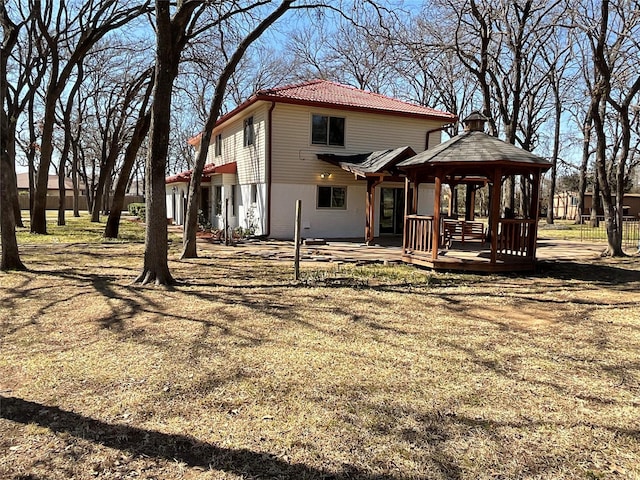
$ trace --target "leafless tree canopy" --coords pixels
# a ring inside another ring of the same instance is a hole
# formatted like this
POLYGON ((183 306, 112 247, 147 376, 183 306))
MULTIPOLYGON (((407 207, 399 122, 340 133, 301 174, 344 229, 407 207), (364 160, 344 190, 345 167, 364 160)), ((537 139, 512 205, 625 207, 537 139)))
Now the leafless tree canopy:
MULTIPOLYGON (((73 178, 76 200, 82 184, 95 220, 110 207, 117 184, 144 183, 148 201, 153 197, 152 175, 159 203, 164 175, 199 166, 185 140, 204 130, 211 118, 227 112, 258 89, 320 77, 452 112, 462 118, 475 109, 490 117, 489 133, 550 159, 554 166, 547 185, 547 202, 551 206, 558 176, 576 174, 580 197, 592 187, 601 201, 609 235, 608 254, 621 254, 622 193, 638 187, 640 164, 640 9, 634 0, 508 0, 429 0, 416 7, 416 2, 360 0, 330 2, 307 0, 277 2, 238 0, 217 3, 198 0, 125 2, 114 0, 91 0, 60 2, 56 0, 1 0, 0 17, 3 34, 1 70, 3 189, 3 255, 10 255, 3 269, 21 266, 12 232, 22 221, 14 188, 16 164, 29 171, 32 191, 31 231, 46 234, 45 207, 47 179, 51 171, 73 178), (279 5, 287 12, 253 38, 252 34, 279 5), (155 137, 159 122, 157 101, 168 101, 160 137, 155 137), (168 85, 159 85, 158 55, 164 55, 168 85)), ((515 209, 527 194, 514 179, 504 197, 515 209)), ((163 262, 142 277, 147 281, 171 281, 163 262)), ((146 259, 167 256, 159 246, 146 259)), ((447 133, 455 136, 458 127, 452 126, 447 133)), ((546 221, 554 222, 551 207, 546 221)))

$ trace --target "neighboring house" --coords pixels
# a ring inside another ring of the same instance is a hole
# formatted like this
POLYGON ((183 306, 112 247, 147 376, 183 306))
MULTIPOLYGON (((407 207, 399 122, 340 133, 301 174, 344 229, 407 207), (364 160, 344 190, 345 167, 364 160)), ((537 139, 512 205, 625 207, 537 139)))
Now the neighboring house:
MULTIPOLYGON (((368 240, 380 234, 401 234, 404 214, 404 177, 394 168, 395 164, 439 142, 441 128, 457 119, 453 114, 407 103, 396 99, 323 80, 315 80, 306 83, 259 91, 234 110, 220 118, 214 129, 202 182, 201 209, 214 228, 234 227, 253 228, 256 234, 277 238, 293 238, 296 199, 302 200, 302 237, 307 238, 344 238, 365 236, 368 240)), ((183 224, 190 172, 184 172, 167 178, 167 215, 178 224, 183 224)), ((433 195, 421 194, 420 214, 433 213, 433 195)), ((197 149, 199 145, 199 136, 189 141, 197 149)), ((420 187, 428 190, 434 187, 426 184, 420 187)))
MULTIPOLYGON (((19 194, 29 194, 29 173, 17 173, 17 187, 19 194)), ((59 196, 59 177, 56 175, 48 175, 47 194, 49 196, 59 196)), ((65 190, 65 196, 73 196, 73 181, 69 178, 64 178, 65 190)), ((80 183, 79 186, 81 195, 84 195, 84 184, 80 183)))
MULTIPOLYGON (((554 195, 554 218, 563 219, 575 219, 578 212, 578 204, 579 198, 577 192, 563 191, 554 195)), ((640 217, 640 194, 626 193, 623 198, 623 216, 640 217)), ((592 204, 592 193, 585 193, 585 211, 582 215, 590 215, 592 204)), ((602 215, 602 210, 596 213, 602 215)))

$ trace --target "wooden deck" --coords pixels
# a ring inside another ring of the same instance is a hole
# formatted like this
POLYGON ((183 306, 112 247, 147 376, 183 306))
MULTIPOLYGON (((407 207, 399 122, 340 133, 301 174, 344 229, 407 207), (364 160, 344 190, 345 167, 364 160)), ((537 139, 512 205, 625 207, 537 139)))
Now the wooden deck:
POLYGON ((437 252, 433 252, 434 222, 433 217, 427 216, 410 215, 405 217, 405 234, 401 258, 403 262, 419 265, 438 270, 454 270, 488 272, 527 271, 535 269, 535 241, 531 239, 533 220, 521 219, 500 219, 498 226, 498 235, 494 242, 485 242, 484 235, 476 235, 470 239, 465 235, 461 241, 455 241, 456 236, 452 236, 445 226, 438 229, 440 233, 437 252), (492 247, 495 243, 496 251, 492 261, 492 247))

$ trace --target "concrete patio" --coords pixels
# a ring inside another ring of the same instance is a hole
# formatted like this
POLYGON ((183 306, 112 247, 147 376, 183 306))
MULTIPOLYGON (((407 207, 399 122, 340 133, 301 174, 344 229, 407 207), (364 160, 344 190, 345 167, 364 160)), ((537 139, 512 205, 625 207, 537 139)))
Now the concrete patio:
MULTIPOLYGON (((300 250, 301 262, 337 262, 366 264, 371 263, 401 263, 401 239, 397 237, 383 237, 377 239, 373 244, 369 245, 364 244, 361 239, 327 240, 326 244, 307 245, 303 244, 300 250)), ((294 261, 294 245, 292 241, 274 240, 243 240, 231 246, 199 239, 199 248, 221 257, 234 256, 258 257, 278 261, 294 261)), ((567 240, 545 239, 538 239, 537 256, 538 261, 574 261, 596 259, 605 248, 605 243, 585 242, 567 240)), ((453 255, 470 255, 477 254, 479 248, 468 243, 462 248, 455 242, 448 254, 453 255)), ((626 252, 632 254, 636 252, 626 252)))

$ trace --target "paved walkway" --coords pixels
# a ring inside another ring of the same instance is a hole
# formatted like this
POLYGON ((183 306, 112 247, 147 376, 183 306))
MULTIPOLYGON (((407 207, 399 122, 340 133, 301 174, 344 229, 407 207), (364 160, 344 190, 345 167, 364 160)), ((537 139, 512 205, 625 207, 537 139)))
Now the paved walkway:
MULTIPOLYGON (((301 245, 301 261, 306 262, 386 263, 393 263, 400 262, 401 251, 399 238, 384 238, 369 246, 357 240, 327 241, 326 245, 301 245)), ((244 241, 229 246, 200 239, 199 246, 222 257, 233 256, 245 256, 284 261, 293 261, 294 255, 294 246, 292 241, 268 240, 252 240, 244 241)), ((541 239, 538 243, 537 254, 538 260, 553 261, 570 261, 596 259, 605 248, 605 243, 589 243, 577 241, 541 239)))

